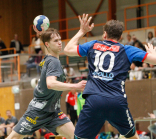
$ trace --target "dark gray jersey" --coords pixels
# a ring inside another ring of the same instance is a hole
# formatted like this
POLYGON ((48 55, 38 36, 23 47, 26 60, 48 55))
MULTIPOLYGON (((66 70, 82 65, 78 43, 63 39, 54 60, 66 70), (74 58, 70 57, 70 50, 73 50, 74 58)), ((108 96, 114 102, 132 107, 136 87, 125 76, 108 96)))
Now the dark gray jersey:
POLYGON ((38 82, 38 84, 34 90, 34 97, 32 101, 30 102, 29 106, 30 106, 38 110, 44 110, 42 111, 52 112, 56 110, 58 108, 60 108, 60 99, 62 92, 63 91, 59 91, 50 89, 47 88, 46 79, 46 77, 51 76, 56 76, 58 81, 63 82, 65 81, 65 75, 60 62, 56 57, 50 56, 45 56, 45 57, 40 63, 41 70, 41 74, 40 78, 38 82))
POLYGON ((5 123, 5 119, 1 117, 0 120, 0 125, 5 123))
POLYGON ((11 119, 7 119, 5 122, 6 125, 13 123, 16 125, 18 122, 17 118, 13 116, 12 115, 11 119))

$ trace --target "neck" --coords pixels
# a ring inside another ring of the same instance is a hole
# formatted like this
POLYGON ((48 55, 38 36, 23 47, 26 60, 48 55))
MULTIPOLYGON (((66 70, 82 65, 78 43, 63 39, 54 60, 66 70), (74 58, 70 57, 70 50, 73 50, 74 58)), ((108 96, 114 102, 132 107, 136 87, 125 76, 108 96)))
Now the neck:
POLYGON ((47 55, 50 55, 59 59, 59 53, 54 53, 53 51, 49 51, 48 49, 47 55))
POLYGON ((117 43, 118 41, 115 39, 107 38, 104 40, 108 40, 109 42, 109 40, 117 43))
POLYGON ((13 116, 9 116, 9 119, 13 118, 11 117, 13 116))

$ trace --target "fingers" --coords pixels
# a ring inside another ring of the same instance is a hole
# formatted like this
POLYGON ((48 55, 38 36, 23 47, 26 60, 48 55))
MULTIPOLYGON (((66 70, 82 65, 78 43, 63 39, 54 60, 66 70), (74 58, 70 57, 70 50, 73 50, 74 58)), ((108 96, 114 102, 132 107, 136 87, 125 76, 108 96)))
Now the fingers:
POLYGON ((84 22, 87 22, 88 16, 88 14, 86 14, 84 18, 84 22))
POLYGON ((89 17, 88 19, 88 14, 83 14, 82 19, 83 20, 81 20, 80 16, 78 16, 80 21, 83 21, 83 23, 85 23, 89 24, 92 18, 93 17, 89 17))
POLYGON ((41 27, 42 29, 41 33, 42 32, 44 31, 44 27, 41 27))
POLYGON ((39 32, 38 31, 35 25, 33 25, 33 28, 35 32, 39 32))
POLYGON ((90 32, 94 27, 94 23, 92 23, 90 27, 90 32))
POLYGON ((89 17, 88 22, 87 20, 87 24, 90 24, 92 17, 89 17))
POLYGON ((80 23, 82 23, 82 21, 80 15, 78 16, 80 23))
POLYGON ((148 50, 148 47, 145 43, 145 49, 148 50))

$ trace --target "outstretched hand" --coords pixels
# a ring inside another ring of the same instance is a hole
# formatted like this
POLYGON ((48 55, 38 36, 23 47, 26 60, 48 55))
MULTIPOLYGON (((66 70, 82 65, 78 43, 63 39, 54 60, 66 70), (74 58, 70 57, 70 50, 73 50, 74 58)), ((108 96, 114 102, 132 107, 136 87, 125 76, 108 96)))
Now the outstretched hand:
POLYGON ((33 27, 34 30, 39 36, 44 32, 44 28, 42 27, 41 26, 42 30, 43 31, 38 31, 38 30, 34 24, 33 27))
POLYGON ((145 45, 145 46, 147 53, 153 54, 156 55, 156 47, 154 48, 152 44, 148 43, 148 45, 145 45))
POLYGON ((90 31, 94 28, 94 24, 93 22, 90 26, 90 24, 92 17, 89 17, 88 19, 88 14, 84 14, 83 13, 82 18, 79 16, 78 16, 80 23, 80 30, 84 33, 86 33, 90 31))
POLYGON ((79 91, 83 91, 86 85, 87 81, 85 80, 80 81, 78 84, 77 82, 76 90, 79 91))

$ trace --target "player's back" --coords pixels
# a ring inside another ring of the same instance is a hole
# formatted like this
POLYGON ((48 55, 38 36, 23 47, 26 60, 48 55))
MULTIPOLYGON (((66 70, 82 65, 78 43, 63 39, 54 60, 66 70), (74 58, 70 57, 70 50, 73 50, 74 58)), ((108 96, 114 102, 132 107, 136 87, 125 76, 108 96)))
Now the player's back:
POLYGON ((95 94, 104 96, 109 97, 119 96, 123 96, 125 93, 124 87, 126 78, 127 78, 128 72, 130 70, 130 66, 133 60, 134 61, 143 61, 143 60, 146 56, 146 52, 142 51, 139 49, 132 46, 125 46, 117 42, 115 42, 111 40, 107 41, 92 41, 88 43, 81 45, 79 45, 79 52, 82 57, 86 54, 87 58, 88 56, 89 70, 88 81, 85 89, 83 93, 84 94, 95 94))

